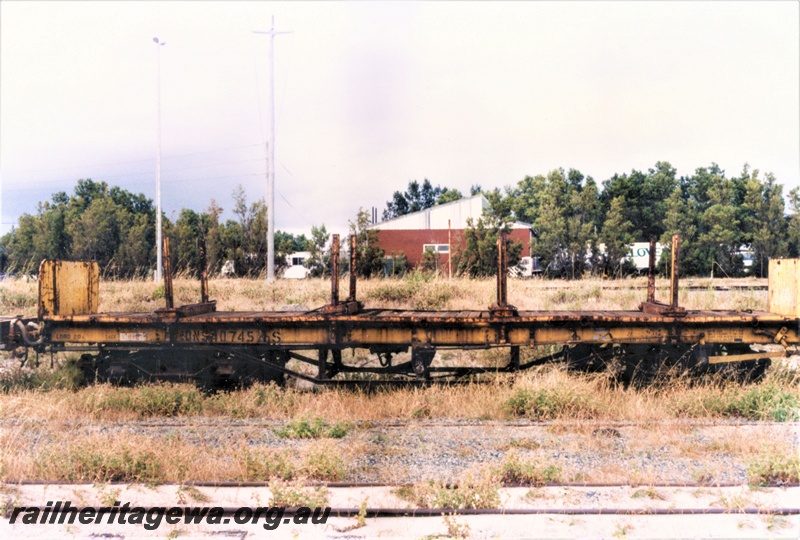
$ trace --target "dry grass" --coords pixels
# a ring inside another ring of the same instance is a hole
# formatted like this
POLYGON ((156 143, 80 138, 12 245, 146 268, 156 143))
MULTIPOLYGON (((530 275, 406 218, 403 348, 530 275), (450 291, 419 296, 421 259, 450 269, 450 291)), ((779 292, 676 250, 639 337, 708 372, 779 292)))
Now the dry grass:
MULTIPOLYGON (((358 297, 368 307, 456 310, 463 309, 484 309, 495 301, 495 279, 446 278, 414 272, 404 278, 360 280, 358 284, 358 297)), ((621 280, 590 279, 575 281, 541 280, 509 280, 508 289, 509 301, 522 310, 604 310, 635 309, 645 297, 646 283, 641 277, 621 280)), ((217 301, 219 311, 281 310, 290 306, 301 306, 311 309, 326 304, 330 296, 330 282, 322 279, 278 280, 270 284, 260 279, 214 279, 210 281, 210 296, 217 301)), ((163 289, 150 281, 131 280, 127 281, 102 281, 100 285, 100 312, 150 311, 163 306, 163 289)), ((701 290, 683 289, 680 294, 681 305, 691 309, 765 309, 767 291, 736 290, 730 291, 715 291, 709 288, 701 290)), ((38 283, 19 279, 0 280, 0 314, 35 316, 38 283)), ((197 302, 199 297, 199 285, 197 281, 179 277, 174 283, 175 305, 197 302)), ((715 279, 713 285, 765 285, 766 280, 748 279, 715 279)), ((695 279, 682 282, 702 287, 713 286, 710 279, 695 279)), ((668 281, 658 280, 659 298, 664 299, 668 293, 668 281)), ((340 295, 344 298, 348 293, 348 281, 343 279, 340 295)))
POLYGON ((428 418, 455 418, 480 420, 605 421, 659 422, 664 420, 737 418, 749 420, 791 421, 800 419, 800 391, 795 379, 770 374, 762 384, 745 386, 732 383, 675 379, 668 385, 638 389, 620 387, 604 374, 586 375, 551 366, 528 371, 515 377, 499 376, 492 382, 461 385, 387 389, 370 392, 337 388, 308 391, 290 387, 280 388, 274 385, 255 385, 245 390, 208 395, 190 385, 155 384, 124 388, 104 384, 76 389, 37 389, 13 388, 0 395, 0 417, 9 420, 132 420, 145 418, 202 416, 207 417, 252 418, 293 421, 282 429, 287 437, 315 437, 317 432, 342 436, 357 422, 388 420, 416 420, 428 418))
MULTIPOLYGON (((399 483, 405 475, 395 458, 427 451, 421 447, 392 448, 394 434, 389 439, 374 421, 402 419, 411 422, 411 430, 422 427, 414 420, 416 410, 423 405, 434 418, 513 419, 506 404, 520 391, 543 388, 548 396, 566 395, 588 404, 577 422, 575 409, 546 406, 549 422, 529 425, 489 448, 499 450, 502 457, 493 469, 494 481, 534 484, 558 481, 628 482, 642 484, 670 480, 671 468, 663 469, 663 463, 681 463, 693 480, 711 483, 727 477, 732 463, 747 464, 752 482, 787 481, 799 474, 786 433, 791 426, 754 424, 699 427, 687 421, 679 405, 704 393, 738 399, 759 390, 758 385, 744 388, 682 385, 662 389, 626 390, 608 385, 601 377, 586 378, 550 368, 522 376, 514 383, 398 390, 368 394, 338 390, 311 392, 262 386, 228 394, 198 395, 187 412, 171 410, 180 428, 160 427, 164 414, 141 415, 158 409, 141 405, 147 396, 176 393, 194 395, 194 387, 161 385, 129 389, 102 385, 74 391, 25 391, 0 395, 0 474, 0 480, 59 480, 77 482, 144 482, 220 480, 260 481, 310 479, 334 481, 348 479, 359 471, 399 483), (279 432, 294 432, 322 415, 329 420, 316 438, 279 438, 279 432), (227 430, 233 403, 239 415, 258 420, 259 424, 227 430), (341 440, 328 429, 339 422, 351 427, 341 440), (156 426, 144 431, 135 421, 145 419, 156 426), (118 407, 117 403, 140 403, 132 408, 118 407)), ((483 463, 483 452, 475 448, 458 456, 483 463)), ((435 482, 425 497, 460 495, 446 492, 435 482)), ((707 410, 701 419, 723 418, 721 413, 709 416, 707 410)), ((171 402, 158 396, 157 403, 171 402)))
POLYGON ((72 433, 39 426, 38 438, 25 452, 19 452, 19 443, 30 444, 30 438, 23 433, 24 429, 6 430, 0 437, 0 480, 12 482, 20 480, 59 481, 78 483, 132 482, 149 483, 203 481, 310 481, 343 481, 348 471, 347 461, 356 457, 350 450, 326 441, 317 441, 300 450, 270 449, 240 440, 205 443, 179 436, 148 436, 132 433, 103 434, 93 433, 72 433))

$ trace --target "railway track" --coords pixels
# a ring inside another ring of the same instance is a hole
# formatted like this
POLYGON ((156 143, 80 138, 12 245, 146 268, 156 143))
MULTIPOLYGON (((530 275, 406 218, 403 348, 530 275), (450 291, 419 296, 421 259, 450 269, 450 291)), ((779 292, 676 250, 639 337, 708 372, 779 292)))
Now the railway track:
MULTIPOLYGON (((603 428, 676 426, 684 428, 735 428, 739 427, 782 428, 787 427, 787 422, 778 422, 740 419, 732 420, 708 420, 672 419, 668 420, 623 421, 619 420, 556 420, 534 421, 490 421, 474 420, 452 421, 406 421, 360 420, 353 422, 355 429, 460 428, 469 427, 492 428, 546 428, 556 426, 560 428, 576 428, 589 427, 599 429, 603 428)), ((283 426, 288 422, 284 420, 256 421, 244 421, 225 418, 223 422, 219 420, 156 421, 126 420, 121 421, 59 420, 59 426, 71 429, 100 426, 110 428, 120 427, 131 428, 201 428, 212 429, 223 424, 226 428, 239 429, 247 429, 256 428, 271 429, 283 426)), ((53 420, 11 419, 0 419, 0 428, 23 425, 30 426, 39 423, 44 424, 53 420)))

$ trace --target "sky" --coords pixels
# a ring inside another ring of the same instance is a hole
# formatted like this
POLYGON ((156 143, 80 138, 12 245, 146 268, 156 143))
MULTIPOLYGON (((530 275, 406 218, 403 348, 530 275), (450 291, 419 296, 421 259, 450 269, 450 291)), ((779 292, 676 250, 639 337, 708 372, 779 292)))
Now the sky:
POLYGON ((205 210, 213 198, 232 219, 232 191, 241 184, 250 202, 266 196, 266 157, 268 65, 267 36, 252 32, 267 30, 274 15, 276 30, 291 32, 274 37, 276 229, 309 234, 312 224, 343 233, 360 208, 382 211, 393 192, 418 179, 468 192, 471 186, 502 187, 556 168, 575 168, 601 182, 616 173, 650 169, 658 161, 669 161, 683 176, 716 162, 732 177, 745 165, 774 174, 787 190, 800 185, 800 3, 793 0, 758 2, 323 2, 57 2, 0 0, 0 233, 8 232, 22 213, 36 213, 37 204, 59 191, 72 192, 78 179, 87 177, 154 198, 158 131, 158 54, 160 59, 162 205, 166 216, 174 221, 182 208, 205 210), (167 43, 158 50, 153 37, 167 43))

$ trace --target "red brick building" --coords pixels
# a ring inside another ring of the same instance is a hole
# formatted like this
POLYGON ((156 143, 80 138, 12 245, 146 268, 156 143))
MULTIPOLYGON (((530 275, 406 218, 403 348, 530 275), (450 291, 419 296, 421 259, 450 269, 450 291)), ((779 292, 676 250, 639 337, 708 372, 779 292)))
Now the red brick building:
MULTIPOLYGON (((484 196, 479 194, 375 224, 370 227, 378 230, 379 239, 378 245, 385 251, 387 257, 404 254, 410 267, 416 266, 421 262, 426 249, 430 249, 439 254, 440 268, 446 270, 451 255, 455 256, 464 247, 464 231, 467 227, 467 219, 477 220, 482 216, 484 208, 488 207, 488 202, 484 196)), ((516 221, 512 226, 512 231, 509 238, 520 242, 523 247, 522 256, 530 256, 531 225, 516 221)))

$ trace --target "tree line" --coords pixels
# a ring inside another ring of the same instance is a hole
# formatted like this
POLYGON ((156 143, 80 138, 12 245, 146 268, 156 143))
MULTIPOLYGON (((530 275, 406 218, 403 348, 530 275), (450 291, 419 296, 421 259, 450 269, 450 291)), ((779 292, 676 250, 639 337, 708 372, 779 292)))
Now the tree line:
MULTIPOLYGON (((716 275, 740 276, 746 274, 766 276, 769 258, 800 256, 800 188, 791 190, 785 203, 782 186, 771 173, 762 174, 746 165, 740 174, 730 177, 716 164, 696 169, 692 175, 681 177, 668 162, 657 162, 652 169, 614 175, 600 184, 576 169, 556 169, 544 175, 526 176, 515 185, 486 191, 474 185, 470 193, 483 192, 490 204, 482 217, 473 221, 465 232, 466 246, 454 255, 454 270, 473 276, 492 274, 496 265, 494 252, 498 232, 517 220, 531 224, 534 238, 531 245, 532 255, 539 257, 549 276, 571 278, 593 275, 618 276, 633 272, 632 263, 623 261, 632 242, 655 240, 670 246, 673 233, 681 234, 681 272, 690 275, 709 275, 713 269, 716 275), (745 268, 743 251, 753 253, 753 264, 745 268)), ((398 200, 412 198, 424 189, 412 190, 413 182, 406 193, 396 192, 383 215, 396 213, 398 200)), ((432 186, 426 178, 427 192, 441 194, 451 190, 432 186)), ((521 246, 511 247, 510 255, 519 254, 521 246)), ((665 252, 659 264, 664 271, 667 256, 665 252)), ((455 192, 449 200, 457 200, 461 195, 455 192)))
MULTIPOLYGON (((473 185, 469 194, 484 193, 490 205, 464 232, 465 246, 453 254, 454 273, 471 276, 492 275, 496 268, 496 239, 500 230, 510 231, 510 224, 519 221, 531 224, 534 237, 530 248, 551 277, 577 278, 587 275, 621 276, 632 271, 623 261, 630 243, 654 238, 668 245, 674 232, 682 236, 682 272, 689 275, 744 275, 765 276, 769 257, 800 257, 800 188, 792 189, 784 202, 783 187, 772 174, 745 167, 739 175, 729 176, 715 164, 697 169, 691 176, 679 176, 668 162, 659 162, 651 169, 614 175, 601 183, 575 169, 556 169, 544 175, 527 176, 514 185, 488 190, 473 185), (741 249, 749 249, 755 257, 752 266, 745 268, 741 249)), ((61 191, 38 205, 36 213, 21 216, 17 227, 0 239, 0 261, 6 271, 35 273, 41 259, 97 260, 105 277, 146 277, 155 266, 155 208, 150 198, 88 179, 80 179, 71 195, 61 191)), ((204 212, 183 208, 174 222, 164 217, 164 235, 170 238, 172 268, 194 276, 199 266, 198 238, 205 240, 209 272, 220 273, 226 261, 232 261, 236 276, 258 276, 266 270, 267 209, 263 199, 249 203, 241 186, 233 190, 233 219, 222 220, 223 209, 213 200, 204 212)), ((312 254, 307 264, 313 277, 329 274, 330 242, 325 224, 312 227, 310 237, 276 231, 274 260, 277 271, 286 266, 286 254, 306 250, 312 254)), ((426 178, 422 183, 411 181, 405 191, 395 191, 382 214, 385 220, 462 198, 459 190, 434 185, 426 178)), ((358 273, 367 276, 383 273, 386 256, 392 257, 394 272, 404 270, 403 254, 387 254, 378 246, 376 230, 370 227, 370 214, 362 209, 350 224, 350 233, 357 235, 358 273)), ((512 244, 509 248, 512 265, 526 246, 512 244)), ((436 259, 423 259, 423 266, 435 268, 436 259)))
MULTIPOLYGON (((17 227, 0 239, 0 249, 4 271, 35 274, 42 259, 96 260, 104 276, 112 278, 146 277, 151 275, 156 263, 155 209, 153 201, 140 194, 133 194, 118 187, 110 187, 104 182, 80 179, 71 195, 61 192, 54 194, 51 200, 38 204, 36 214, 22 214, 17 227)), ((236 219, 220 220, 223 209, 213 199, 207 210, 200 212, 183 208, 174 222, 163 216, 163 236, 170 238, 172 268, 177 272, 195 276, 199 267, 199 239, 204 238, 209 272, 218 274, 226 261, 232 260, 235 276, 256 276, 266 271, 267 208, 263 199, 249 204, 241 185, 233 192, 233 213, 236 219)), ((286 266, 286 254, 309 249, 317 237, 310 238, 276 230, 275 241, 275 267, 279 270, 286 266)))

